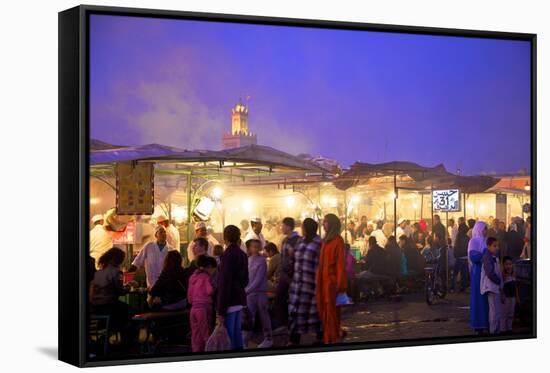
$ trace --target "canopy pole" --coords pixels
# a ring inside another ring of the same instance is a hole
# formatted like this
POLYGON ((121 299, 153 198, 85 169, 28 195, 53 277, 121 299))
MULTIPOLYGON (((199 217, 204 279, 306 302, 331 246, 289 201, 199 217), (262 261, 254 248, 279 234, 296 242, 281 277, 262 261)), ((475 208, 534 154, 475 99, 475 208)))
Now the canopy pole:
POLYGON ((192 238, 192 226, 191 228, 192 219, 192 173, 187 174, 187 188, 186 186, 187 192, 187 236, 188 248, 192 238))
POLYGON ((433 197, 433 183, 431 186, 431 221, 432 237, 433 235, 433 229, 434 221, 433 223, 434 218, 434 214, 433 197))
POLYGON ((345 190, 344 193, 344 242, 347 243, 348 243, 347 233, 348 219, 348 213, 347 194, 347 190, 345 190))
POLYGON ((398 194, 397 186, 397 182, 396 173, 394 170, 394 176, 393 180, 394 188, 393 200, 394 214, 394 236, 397 240, 398 238, 397 236, 396 238, 397 232, 397 192, 398 194))
POLYGON ((318 210, 319 210, 317 215, 318 221, 318 231, 320 237, 322 234, 322 222, 324 217, 323 216, 323 212, 321 206, 321 184, 319 183, 317 184, 318 200, 318 210))
POLYGON ((422 193, 421 192, 421 196, 420 213, 420 220, 423 220, 423 211, 424 197, 423 199, 424 194, 422 193))
POLYGON ((466 208, 467 210, 466 201, 466 193, 463 193, 463 204, 464 218, 467 222, 467 213, 466 208))

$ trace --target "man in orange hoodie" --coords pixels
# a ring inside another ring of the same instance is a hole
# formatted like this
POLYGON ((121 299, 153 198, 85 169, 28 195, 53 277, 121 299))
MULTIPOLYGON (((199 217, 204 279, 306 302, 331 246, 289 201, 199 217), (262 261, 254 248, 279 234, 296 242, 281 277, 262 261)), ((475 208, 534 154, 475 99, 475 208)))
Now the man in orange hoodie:
POLYGON ((337 294, 345 292, 347 285, 347 279, 345 269, 345 254, 344 241, 340 234, 341 228, 341 223, 339 218, 333 214, 329 214, 324 217, 323 226, 326 233, 322 245, 316 279, 316 297, 319 316, 321 321, 324 335, 324 343, 328 344, 341 342, 342 336, 342 332, 340 324, 340 308, 336 306, 336 298, 337 294))

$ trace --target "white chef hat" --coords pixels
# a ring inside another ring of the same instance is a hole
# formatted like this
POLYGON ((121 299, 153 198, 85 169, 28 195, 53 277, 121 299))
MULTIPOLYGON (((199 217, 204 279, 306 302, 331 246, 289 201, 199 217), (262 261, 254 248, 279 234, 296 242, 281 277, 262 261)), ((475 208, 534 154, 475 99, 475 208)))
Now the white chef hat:
POLYGON ((262 223, 262 219, 259 217, 252 217, 250 220, 251 223, 262 223))
POLYGON ((399 225, 405 222, 405 219, 404 218, 400 218, 397 223, 399 225))
POLYGON ((104 216, 101 214, 97 214, 93 216, 91 220, 93 224, 94 223, 95 223, 101 220, 104 220, 104 216))
POLYGON ((168 220, 165 215, 159 215, 156 219, 157 223, 160 223, 168 220))

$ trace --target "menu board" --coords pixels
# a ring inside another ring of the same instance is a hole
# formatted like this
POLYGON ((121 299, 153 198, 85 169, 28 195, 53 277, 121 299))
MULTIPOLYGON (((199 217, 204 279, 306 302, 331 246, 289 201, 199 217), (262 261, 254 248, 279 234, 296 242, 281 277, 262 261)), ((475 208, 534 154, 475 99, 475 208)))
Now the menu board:
POLYGON ((154 210, 154 171, 152 163, 120 162, 115 166, 116 184, 116 213, 119 215, 151 215, 154 210))

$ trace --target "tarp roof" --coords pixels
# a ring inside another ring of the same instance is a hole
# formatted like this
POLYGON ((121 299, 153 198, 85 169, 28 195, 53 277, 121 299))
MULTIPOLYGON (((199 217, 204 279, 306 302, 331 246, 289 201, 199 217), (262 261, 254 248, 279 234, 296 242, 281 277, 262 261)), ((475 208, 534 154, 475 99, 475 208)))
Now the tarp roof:
POLYGON ((185 150, 157 144, 151 144, 143 146, 108 148, 103 146, 99 149, 92 148, 90 152, 90 165, 104 165, 126 161, 150 161, 158 163, 185 163, 190 164, 199 163, 205 166, 209 162, 213 162, 215 167, 220 167, 229 162, 235 166, 279 168, 287 170, 297 170, 320 173, 330 173, 326 169, 315 163, 281 151, 266 146, 254 145, 218 151, 202 150, 185 150))
POLYGON ((412 162, 400 161, 393 161, 384 163, 376 164, 357 162, 351 166, 352 167, 332 183, 341 190, 345 190, 360 184, 368 184, 370 180, 377 178, 392 177, 396 175, 401 177, 405 176, 409 178, 413 185, 418 185, 419 189, 424 189, 428 186, 440 189, 451 188, 457 188, 466 193, 476 193, 483 192, 495 185, 500 179, 487 176, 465 176, 452 174, 441 164, 431 167, 422 166, 412 162))

